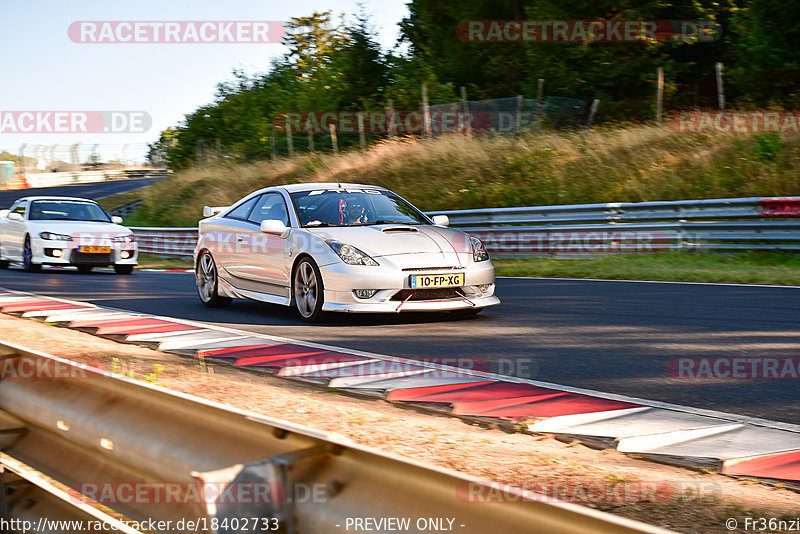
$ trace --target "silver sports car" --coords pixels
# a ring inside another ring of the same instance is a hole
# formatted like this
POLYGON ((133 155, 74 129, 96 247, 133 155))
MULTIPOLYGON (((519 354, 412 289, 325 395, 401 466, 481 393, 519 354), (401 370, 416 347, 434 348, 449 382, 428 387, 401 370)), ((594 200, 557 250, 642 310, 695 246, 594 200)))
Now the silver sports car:
POLYGON ((384 188, 357 184, 295 184, 258 190, 230 207, 204 207, 205 219, 200 221, 198 243, 194 253, 196 280, 199 297, 207 307, 229 306, 232 298, 245 298, 295 307, 303 320, 314 321, 325 311, 360 312, 447 311, 462 315, 474 315, 483 308, 497 304, 494 267, 481 241, 463 232, 445 227, 450 223, 445 215, 430 218, 399 196, 384 188))

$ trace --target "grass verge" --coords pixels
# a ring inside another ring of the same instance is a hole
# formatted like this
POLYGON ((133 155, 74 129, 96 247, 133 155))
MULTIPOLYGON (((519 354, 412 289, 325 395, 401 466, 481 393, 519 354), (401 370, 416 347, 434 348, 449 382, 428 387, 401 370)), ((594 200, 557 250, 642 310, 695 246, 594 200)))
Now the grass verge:
POLYGON ((800 255, 777 252, 749 252, 733 254, 716 254, 701 252, 686 252, 671 251, 654 254, 610 255, 584 259, 564 259, 542 258, 518 259, 494 259, 498 276, 521 276, 674 281, 732 283, 783 285, 800 285, 800 255))
POLYGON ((191 257, 183 258, 184 257, 176 258, 162 257, 145 254, 139 254, 138 259, 138 269, 193 269, 193 262, 191 257))
MULTIPOLYGON (((681 133, 650 126, 630 126, 583 131, 501 136, 442 135, 433 139, 395 138, 362 150, 356 149, 320 156, 342 182, 360 182, 388 187, 424 210, 572 204, 579 203, 698 199, 732 197, 796 195, 800 190, 800 134, 762 134, 752 135, 681 133)), ((331 176, 311 154, 300 154, 292 158, 238 164, 222 161, 211 165, 181 170, 141 192, 145 204, 129 219, 139 225, 164 226, 194 226, 201 217, 203 205, 226 206, 255 190, 272 185, 303 182, 332 182, 331 176)))

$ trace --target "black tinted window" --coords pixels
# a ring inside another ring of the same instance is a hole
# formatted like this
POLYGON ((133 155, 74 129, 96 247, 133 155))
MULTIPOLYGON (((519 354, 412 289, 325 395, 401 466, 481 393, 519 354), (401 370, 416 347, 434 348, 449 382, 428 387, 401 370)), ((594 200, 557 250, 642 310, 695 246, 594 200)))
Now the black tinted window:
POLYGON ((227 217, 239 219, 246 220, 254 204, 255 204, 259 197, 255 197, 241 204, 224 216, 227 217))

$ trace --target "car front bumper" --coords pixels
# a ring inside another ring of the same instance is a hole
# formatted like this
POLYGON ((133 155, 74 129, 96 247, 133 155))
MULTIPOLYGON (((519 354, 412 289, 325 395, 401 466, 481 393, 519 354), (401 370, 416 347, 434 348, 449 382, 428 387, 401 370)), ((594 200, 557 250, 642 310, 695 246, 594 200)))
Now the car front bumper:
POLYGON ((117 265, 138 265, 138 248, 136 243, 101 243, 97 246, 110 246, 110 253, 97 255, 79 255, 77 243, 67 241, 47 240, 36 238, 31 240, 32 259, 33 263, 45 265, 59 265, 63 266, 76 265, 90 265, 94 266, 117 265), (51 250, 61 250, 61 256, 53 256, 51 250), (124 251, 130 256, 126 258, 121 257, 124 251))
POLYGON ((324 281, 324 311, 332 311, 358 313, 384 313, 463 310, 483 308, 500 304, 500 300, 494 295, 495 285, 495 276, 494 267, 491 261, 476 263, 470 263, 466 268, 452 271, 405 271, 401 269, 388 269, 384 267, 358 266, 347 265, 342 262, 321 266, 320 270, 324 281), (461 272, 465 273, 465 284, 457 289, 462 296, 447 298, 416 299, 414 296, 407 300, 397 297, 398 292, 405 290, 413 291, 410 285, 410 276, 422 274, 445 274, 449 274, 461 272), (378 291, 373 297, 365 299, 356 297, 353 291, 357 289, 374 289, 378 291))

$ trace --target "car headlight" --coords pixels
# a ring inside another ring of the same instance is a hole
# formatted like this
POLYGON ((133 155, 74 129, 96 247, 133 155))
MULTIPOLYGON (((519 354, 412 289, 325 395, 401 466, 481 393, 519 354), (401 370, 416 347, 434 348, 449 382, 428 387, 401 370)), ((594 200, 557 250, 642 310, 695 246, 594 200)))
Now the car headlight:
POLYGON ((482 242, 477 237, 471 236, 469 237, 472 248, 473 258, 475 262, 485 261, 489 259, 489 255, 484 246, 482 242))
POLYGON ((54 233, 50 232, 40 232, 39 237, 45 240, 71 241, 72 239, 70 235, 54 233))
POLYGON ((116 243, 133 243, 135 239, 133 234, 128 234, 130 235, 126 235, 118 236, 113 238, 112 241, 116 243))
POLYGON ((378 266, 379 264, 371 257, 353 246, 349 245, 333 240, 325 241, 347 265, 359 265, 378 266))

